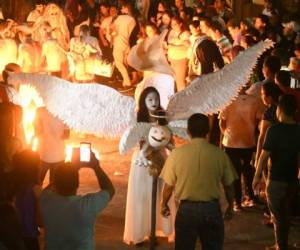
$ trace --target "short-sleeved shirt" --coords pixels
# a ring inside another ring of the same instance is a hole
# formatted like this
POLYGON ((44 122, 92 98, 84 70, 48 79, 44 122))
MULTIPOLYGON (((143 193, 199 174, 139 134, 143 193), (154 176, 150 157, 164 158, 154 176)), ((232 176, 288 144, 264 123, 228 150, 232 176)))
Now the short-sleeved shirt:
POLYGON ((44 190, 41 195, 40 199, 40 203, 42 218, 45 228, 45 244, 47 250, 91 250, 95 249, 93 235, 94 237, 94 226, 97 215, 106 207, 110 199, 110 194, 106 191, 100 191, 96 193, 92 193, 82 196, 77 195, 73 196, 62 196, 50 190, 44 190))
POLYGON ((172 151, 164 166, 160 176, 168 185, 175 186, 175 196, 178 200, 201 201, 209 201, 219 199, 220 193, 220 182, 227 186, 231 184, 237 177, 237 176, 227 155, 219 148, 209 143, 206 139, 200 138, 195 138, 190 143, 183 146, 172 151))
POLYGON ((271 180, 287 182, 292 181, 296 181, 298 173, 298 160, 297 158, 300 151, 300 125, 294 124, 289 124, 279 123, 272 126, 268 129, 263 147, 263 149, 270 152, 271 164, 269 171, 269 177, 271 180))

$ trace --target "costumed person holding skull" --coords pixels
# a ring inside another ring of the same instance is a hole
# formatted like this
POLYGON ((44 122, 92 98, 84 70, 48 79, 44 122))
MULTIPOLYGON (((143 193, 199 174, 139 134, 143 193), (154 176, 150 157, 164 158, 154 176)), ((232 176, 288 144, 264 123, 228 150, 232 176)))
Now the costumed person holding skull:
MULTIPOLYGON (((123 238, 125 243, 129 244, 131 243, 136 244, 141 243, 147 239, 150 235, 151 227, 151 207, 152 185, 152 175, 154 174, 159 175, 160 169, 155 167, 159 165, 163 166, 165 158, 163 155, 165 150, 155 150, 150 146, 151 142, 145 140, 140 142, 140 147, 133 153, 131 166, 128 183, 124 236, 123 238), (144 158, 152 162, 152 167, 146 167, 142 162, 144 158)), ((154 123, 157 119, 150 115, 161 109, 160 104, 160 97, 158 91, 152 87, 147 87, 141 94, 139 101, 137 116, 137 122, 154 123)), ((156 225, 156 234, 159 236, 172 236, 173 230, 173 224, 172 217, 164 218, 157 211, 156 225)), ((157 194, 158 198, 157 203, 157 210, 159 212, 160 196, 163 184, 160 178, 158 182, 157 194)), ((169 136, 165 140, 169 142, 171 135, 169 130, 169 136)), ((174 212, 170 211, 174 215, 175 213, 175 203, 174 205, 174 212)), ((158 140, 157 144, 162 142, 158 140)))

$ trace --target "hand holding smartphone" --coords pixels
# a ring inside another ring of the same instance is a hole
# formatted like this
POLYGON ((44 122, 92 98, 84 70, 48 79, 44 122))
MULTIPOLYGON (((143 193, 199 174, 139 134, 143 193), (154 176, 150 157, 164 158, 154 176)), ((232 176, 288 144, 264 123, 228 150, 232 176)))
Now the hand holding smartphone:
POLYGON ((81 142, 80 145, 80 162, 84 162, 86 163, 90 162, 91 158, 91 143, 85 142, 81 142))
POLYGON ((80 167, 87 167, 94 168, 98 166, 99 166, 99 162, 94 154, 91 149, 91 143, 87 142, 81 142, 79 148, 73 148, 72 155, 72 159, 71 161, 80 167))

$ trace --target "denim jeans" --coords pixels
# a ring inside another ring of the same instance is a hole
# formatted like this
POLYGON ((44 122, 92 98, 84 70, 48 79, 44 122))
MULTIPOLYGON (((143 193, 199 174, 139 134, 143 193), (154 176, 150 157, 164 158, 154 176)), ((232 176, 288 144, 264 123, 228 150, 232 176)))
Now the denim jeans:
POLYGON ((202 246, 202 250, 220 250, 223 248, 224 234, 224 226, 222 214, 220 206, 218 201, 204 202, 198 202, 182 201, 179 206, 176 217, 175 226, 176 233, 175 236, 175 250, 194 250, 197 238, 199 237, 202 246))
POLYGON ((291 203, 292 198, 295 197, 295 193, 297 192, 297 182, 287 183, 288 182, 283 182, 268 180, 267 185, 267 199, 268 205, 270 210, 273 223, 276 243, 280 250, 284 250, 288 249, 289 220, 289 207, 291 203))

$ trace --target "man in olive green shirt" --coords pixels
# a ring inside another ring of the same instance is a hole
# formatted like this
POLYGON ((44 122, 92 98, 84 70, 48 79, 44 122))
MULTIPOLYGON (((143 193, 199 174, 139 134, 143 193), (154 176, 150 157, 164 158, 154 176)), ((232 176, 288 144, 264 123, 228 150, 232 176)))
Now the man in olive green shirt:
POLYGON ((209 125, 208 118, 202 114, 193 114, 188 121, 188 131, 192 138, 192 142, 172 151, 163 168, 161 175, 165 182, 161 207, 161 213, 165 216, 169 216, 169 208, 167 204, 172 193, 174 191, 175 197, 180 203, 176 217, 175 228, 176 232, 175 245, 175 250, 185 250, 194 249, 197 237, 200 238, 203 249, 222 249, 224 237, 224 229, 223 218, 219 204, 220 190, 220 183, 223 184, 228 203, 228 207, 225 213, 226 217, 231 218, 233 213, 233 182, 237 177, 229 158, 221 149, 211 144, 205 139, 209 131, 209 125))

